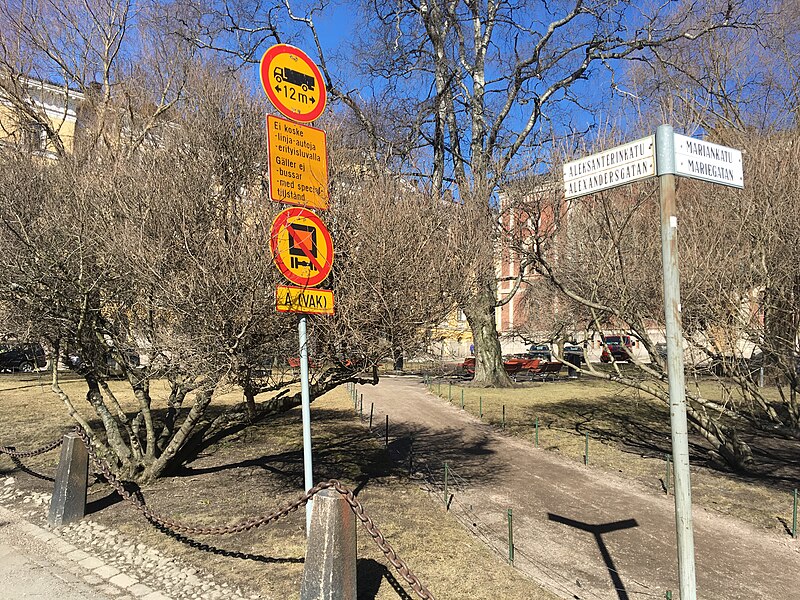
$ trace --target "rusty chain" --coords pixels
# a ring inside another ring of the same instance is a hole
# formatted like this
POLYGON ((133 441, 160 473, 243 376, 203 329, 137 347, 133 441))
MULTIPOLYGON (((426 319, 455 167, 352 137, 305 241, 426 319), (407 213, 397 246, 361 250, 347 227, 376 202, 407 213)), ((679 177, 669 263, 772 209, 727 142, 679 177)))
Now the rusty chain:
POLYGON ((0 454, 5 454, 11 457, 18 458, 27 458, 37 456, 51 451, 62 445, 63 441, 63 437, 56 440, 37 449, 29 451, 16 451, 15 447, 10 447, 0 446, 0 454))
POLYGON ((151 510, 136 493, 129 492, 112 471, 107 462, 99 458, 87 433, 79 425, 75 430, 86 446, 89 457, 100 473, 122 498, 128 501, 149 521, 167 529, 177 532, 196 535, 221 535, 241 532, 257 528, 271 523, 297 510, 308 503, 316 494, 325 489, 333 489, 343 497, 372 538, 391 564, 422 600, 435 600, 433 595, 397 554, 373 521, 366 513, 363 506, 351 491, 335 479, 320 482, 294 501, 273 513, 227 526, 215 527, 206 527, 181 523, 161 516, 151 510))

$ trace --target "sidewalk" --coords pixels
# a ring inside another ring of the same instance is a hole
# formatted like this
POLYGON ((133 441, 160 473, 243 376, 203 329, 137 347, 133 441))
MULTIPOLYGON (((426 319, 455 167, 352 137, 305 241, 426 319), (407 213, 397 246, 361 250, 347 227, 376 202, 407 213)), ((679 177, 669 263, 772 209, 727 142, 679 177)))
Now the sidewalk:
POLYGON ((106 565, 53 534, 22 519, 7 509, 0 507, 0 597, 6 600, 30 599, 49 600, 167 600, 166 596, 132 580, 112 567, 106 565))
MULTIPOLYGON (((366 402, 375 402, 375 422, 382 423, 385 415, 389 415, 391 445, 395 453, 404 456, 412 438, 415 465, 441 490, 444 460, 452 467, 449 492, 454 495, 449 512, 503 557, 508 553, 507 509, 513 508, 515 565, 558 596, 582 599, 611 599, 664 598, 668 589, 678 599, 678 585, 673 498, 653 494, 638 484, 605 472, 562 460, 556 453, 534 449, 530 443, 503 435, 453 405, 428 393, 418 377, 382 378, 379 386, 358 386, 366 402)), ((800 542, 761 531, 733 519, 695 507, 693 512, 696 550, 698 597, 707 600, 793 600, 799 597, 800 542)))

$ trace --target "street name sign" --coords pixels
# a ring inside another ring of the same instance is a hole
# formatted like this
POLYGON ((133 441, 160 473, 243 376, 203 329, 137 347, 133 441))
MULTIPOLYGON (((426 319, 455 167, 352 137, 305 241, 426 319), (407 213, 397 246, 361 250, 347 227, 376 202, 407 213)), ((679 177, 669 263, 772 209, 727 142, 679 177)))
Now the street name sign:
POLYGON ((565 191, 565 198, 569 199, 601 191, 651 177, 656 175, 655 152, 655 136, 649 136, 565 164, 563 168, 565 191))
POLYGON ((293 284, 305 287, 315 287, 324 281, 331 271, 334 253, 332 240, 329 231, 316 214, 304 208, 295 207, 282 210, 273 222, 271 229, 270 243, 274 261, 281 273, 293 284))
POLYGON ((326 103, 326 87, 322 76, 316 64, 300 49, 286 44, 277 44, 268 49, 263 56, 260 65, 260 79, 266 95, 279 112, 289 118, 305 123, 311 123, 323 113, 326 103))
POLYGON ((277 286, 276 293, 276 309, 280 312, 287 312, 311 314, 334 315, 334 296, 332 291, 323 289, 288 286, 277 286))
POLYGON ((326 145, 326 135, 323 130, 295 123, 268 114, 267 119, 269 170, 269 189, 271 199, 278 202, 324 210, 329 207, 328 176, 328 169, 326 145))
POLYGON ((675 174, 738 188, 743 188, 743 172, 742 155, 739 150, 674 133, 675 174))

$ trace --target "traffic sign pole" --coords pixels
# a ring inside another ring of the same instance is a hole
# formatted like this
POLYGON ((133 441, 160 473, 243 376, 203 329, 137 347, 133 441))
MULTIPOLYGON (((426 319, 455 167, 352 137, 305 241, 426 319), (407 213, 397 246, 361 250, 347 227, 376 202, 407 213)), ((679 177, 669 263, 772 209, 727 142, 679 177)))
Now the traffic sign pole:
MULTIPOLYGON (((304 469, 304 485, 306 492, 314 486, 313 479, 312 456, 311 424, 308 355, 307 342, 306 317, 300 317, 298 326, 300 353, 301 399, 304 469)), ((306 535, 309 536, 313 503, 313 499, 306 504, 306 535)))
POLYGON ((687 415, 685 391, 683 337, 682 333, 677 225, 675 173, 675 158, 673 128, 667 124, 658 127, 656 134, 657 165, 659 178, 661 219, 662 261, 669 391, 674 483, 674 489, 680 595, 681 600, 696 600, 695 558, 692 521, 687 415))

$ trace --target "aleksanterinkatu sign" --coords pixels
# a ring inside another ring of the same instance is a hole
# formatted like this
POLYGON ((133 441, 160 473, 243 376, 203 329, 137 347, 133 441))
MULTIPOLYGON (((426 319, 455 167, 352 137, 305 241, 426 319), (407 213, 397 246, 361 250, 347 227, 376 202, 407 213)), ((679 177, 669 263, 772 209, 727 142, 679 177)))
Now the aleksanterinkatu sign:
POLYGON ((649 136, 572 162, 566 163, 563 168, 564 175, 565 195, 567 199, 573 198, 648 178, 656 175, 655 162, 655 136, 649 136))

